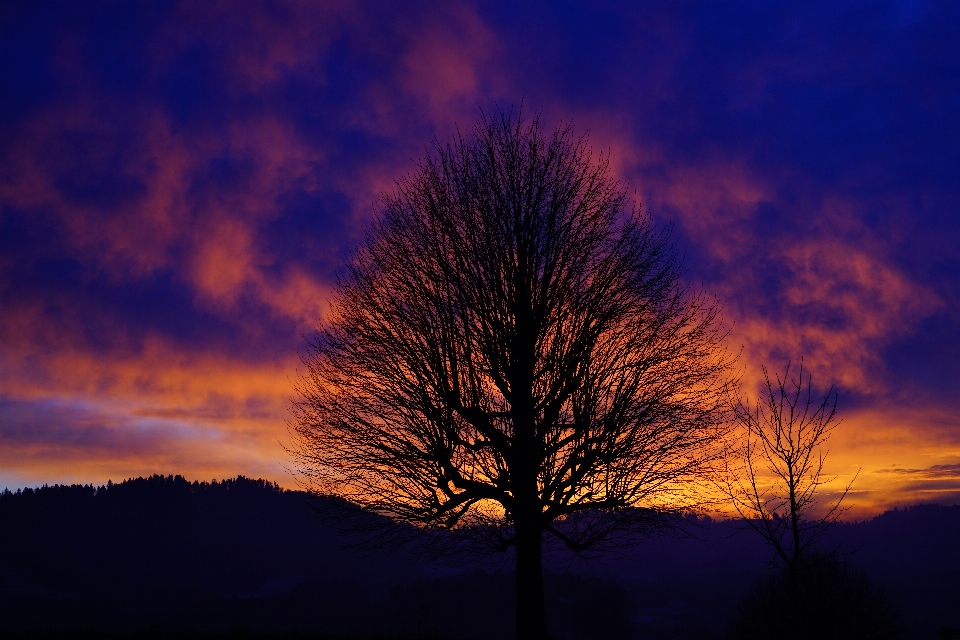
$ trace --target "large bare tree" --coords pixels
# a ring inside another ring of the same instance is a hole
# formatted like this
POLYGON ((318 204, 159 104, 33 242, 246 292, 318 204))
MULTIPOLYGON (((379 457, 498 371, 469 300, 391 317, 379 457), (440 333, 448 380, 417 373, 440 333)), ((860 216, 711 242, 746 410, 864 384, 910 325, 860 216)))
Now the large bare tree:
POLYGON ((718 307, 710 298, 685 291, 669 232, 656 232, 648 218, 630 205, 624 186, 611 176, 607 158, 592 155, 585 138, 575 138, 567 126, 546 133, 538 120, 500 112, 479 119, 472 131, 436 148, 380 202, 377 217, 356 255, 340 274, 329 312, 306 354, 291 426, 296 464, 316 493, 339 496, 369 511, 419 526, 486 531, 500 546, 516 545, 517 638, 547 638, 541 557, 545 532, 579 553, 628 528, 644 525, 649 514, 688 505, 690 483, 715 456, 728 368, 718 307))

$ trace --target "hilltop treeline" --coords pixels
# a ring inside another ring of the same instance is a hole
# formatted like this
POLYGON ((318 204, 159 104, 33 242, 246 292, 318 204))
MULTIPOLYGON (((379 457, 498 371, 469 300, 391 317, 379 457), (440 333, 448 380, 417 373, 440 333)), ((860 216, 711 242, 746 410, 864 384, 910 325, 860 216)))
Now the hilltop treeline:
POLYGON ((196 589, 222 595, 239 595, 255 592, 263 583, 285 573, 303 575, 319 568, 318 562, 329 568, 331 559, 310 549, 331 547, 331 532, 317 523, 304 493, 281 490, 275 483, 241 477, 220 482, 189 482, 181 476, 153 476, 97 487, 91 485, 49 486, 0 494, 0 561, 5 575, 24 584, 69 594, 97 593, 103 596, 124 596, 144 590, 196 589))
MULTIPOLYGON (((189 482, 181 476, 155 476, 102 485, 60 485, 0 493, 0 630, 95 628, 119 631, 140 629, 352 633, 491 638, 512 636, 512 583, 510 559, 496 556, 454 566, 417 557, 415 550, 373 554, 352 548, 348 536, 326 524, 304 492, 282 490, 276 483, 239 477, 218 482, 189 482)), ((578 562, 566 554, 547 556, 548 611, 558 638, 716 637, 741 598, 769 568, 770 552, 756 539, 724 522, 696 520, 678 537, 672 535, 640 541, 616 555, 578 562)), ((827 542, 868 573, 902 611, 907 637, 935 637, 938 626, 959 624, 956 602, 960 602, 960 507, 923 505, 888 512, 869 521, 836 526, 827 542)))

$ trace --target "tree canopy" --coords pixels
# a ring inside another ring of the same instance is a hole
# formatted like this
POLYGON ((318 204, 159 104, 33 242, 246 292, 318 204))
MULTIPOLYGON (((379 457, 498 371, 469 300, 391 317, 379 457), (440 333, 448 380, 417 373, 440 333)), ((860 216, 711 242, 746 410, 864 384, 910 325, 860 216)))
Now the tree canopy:
POLYGON ((479 530, 498 546, 517 545, 518 637, 545 636, 540 557, 544 532, 578 552, 609 539, 612 534, 649 523, 649 513, 682 507, 689 484, 715 455, 729 365, 718 306, 711 298, 685 289, 670 232, 656 230, 649 217, 630 203, 625 186, 612 177, 608 157, 593 157, 586 139, 562 126, 547 134, 539 121, 500 112, 480 118, 471 132, 436 148, 380 202, 376 217, 354 259, 341 271, 329 313, 305 355, 291 427, 296 464, 315 491, 346 498, 368 510, 422 526, 479 530))

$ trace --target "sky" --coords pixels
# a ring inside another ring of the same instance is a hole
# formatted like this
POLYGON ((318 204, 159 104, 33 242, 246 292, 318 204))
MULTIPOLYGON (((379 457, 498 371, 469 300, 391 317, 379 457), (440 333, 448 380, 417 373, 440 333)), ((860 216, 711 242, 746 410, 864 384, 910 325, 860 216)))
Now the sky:
POLYGON ((115 481, 158 472, 205 480, 243 474, 297 486, 286 451, 288 409, 306 340, 325 312, 337 271, 361 240, 378 201, 431 147, 497 107, 539 114, 547 127, 569 124, 599 153, 609 153, 613 170, 659 227, 673 226, 689 284, 720 299, 746 393, 753 395, 761 366, 775 372, 801 357, 817 388, 836 387, 841 421, 830 442, 826 470, 837 478, 828 493, 859 473, 848 500, 857 516, 915 502, 960 503, 960 77, 960 4, 953 2, 529 2, 278 2, 3 2, 0 11, 0 487, 115 481))

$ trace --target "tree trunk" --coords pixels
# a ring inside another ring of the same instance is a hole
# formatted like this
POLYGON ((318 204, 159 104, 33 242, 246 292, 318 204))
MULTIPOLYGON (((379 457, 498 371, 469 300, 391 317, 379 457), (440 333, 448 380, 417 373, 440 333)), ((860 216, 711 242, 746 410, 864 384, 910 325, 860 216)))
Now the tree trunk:
POLYGON ((516 528, 516 640, 547 640, 548 636, 545 609, 542 564, 542 528, 537 525, 517 523, 516 528))

